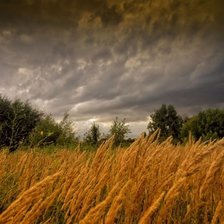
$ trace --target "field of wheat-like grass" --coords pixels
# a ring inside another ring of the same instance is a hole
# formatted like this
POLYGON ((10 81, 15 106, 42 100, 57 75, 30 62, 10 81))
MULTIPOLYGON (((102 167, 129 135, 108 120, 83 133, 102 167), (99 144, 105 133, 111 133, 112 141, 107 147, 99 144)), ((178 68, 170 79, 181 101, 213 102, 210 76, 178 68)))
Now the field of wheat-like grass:
POLYGON ((111 149, 112 139, 100 146, 96 152, 83 152, 77 149, 73 151, 61 150, 55 153, 45 153, 40 151, 19 151, 12 154, 0 151, 0 224, 30 224, 34 223, 55 224, 71 223, 90 224, 104 224, 125 223, 129 224, 160 223, 224 223, 224 140, 207 143, 189 141, 186 145, 172 145, 170 139, 160 144, 155 140, 157 133, 149 138, 143 136, 138 139, 127 149, 111 149))

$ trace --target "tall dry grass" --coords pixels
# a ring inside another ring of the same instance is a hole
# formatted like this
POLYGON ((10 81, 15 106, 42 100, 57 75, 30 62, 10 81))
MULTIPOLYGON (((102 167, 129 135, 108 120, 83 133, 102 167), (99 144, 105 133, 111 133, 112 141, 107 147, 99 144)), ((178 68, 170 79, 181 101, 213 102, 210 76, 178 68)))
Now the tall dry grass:
POLYGON ((101 145, 96 152, 82 152, 78 149, 74 151, 61 150, 53 154, 48 154, 37 151, 29 152, 21 151, 11 154, 0 152, 0 223, 5 224, 60 223, 75 223, 86 224, 103 223, 107 224, 120 223, 212 223, 224 223, 224 140, 207 143, 189 141, 186 145, 179 145, 175 146, 171 144, 171 138, 159 144, 156 140, 158 132, 149 138, 141 136, 128 149, 112 149, 112 139, 101 145))

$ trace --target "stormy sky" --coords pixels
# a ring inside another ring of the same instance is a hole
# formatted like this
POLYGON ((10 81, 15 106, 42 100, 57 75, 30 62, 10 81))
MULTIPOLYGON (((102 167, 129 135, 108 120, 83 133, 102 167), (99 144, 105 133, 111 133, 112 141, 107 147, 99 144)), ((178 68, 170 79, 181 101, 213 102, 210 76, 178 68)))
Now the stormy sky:
POLYGON ((0 94, 7 96, 12 99, 17 98, 24 100, 29 100, 32 104, 59 119, 68 111, 80 130, 84 129, 91 122, 97 120, 106 131, 110 123, 116 116, 127 119, 134 134, 142 131, 146 128, 149 114, 163 103, 174 105, 179 113, 183 115, 191 115, 203 109, 211 107, 224 108, 224 0, 0 0, 0 94))

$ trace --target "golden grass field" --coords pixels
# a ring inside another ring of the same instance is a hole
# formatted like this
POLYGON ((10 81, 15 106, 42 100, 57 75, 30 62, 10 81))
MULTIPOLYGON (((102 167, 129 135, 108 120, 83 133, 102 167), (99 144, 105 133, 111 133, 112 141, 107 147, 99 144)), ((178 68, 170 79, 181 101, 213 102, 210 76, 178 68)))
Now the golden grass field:
POLYGON ((0 150, 0 224, 6 224, 25 224, 40 223, 45 224, 68 223, 92 224, 137 223, 141 224, 148 223, 224 223, 224 140, 209 143, 195 142, 191 140, 185 145, 172 145, 170 139, 160 144, 155 140, 157 133, 150 137, 140 137, 128 149, 111 149, 112 139, 100 146, 96 152, 83 152, 78 149, 73 151, 63 150, 53 153, 45 153, 39 150, 21 151, 10 154, 0 150))

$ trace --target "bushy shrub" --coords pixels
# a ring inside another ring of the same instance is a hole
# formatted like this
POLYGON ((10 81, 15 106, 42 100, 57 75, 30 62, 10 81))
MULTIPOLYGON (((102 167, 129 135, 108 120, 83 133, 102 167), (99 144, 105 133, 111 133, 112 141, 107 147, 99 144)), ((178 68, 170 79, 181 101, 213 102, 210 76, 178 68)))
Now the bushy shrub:
POLYGON ((8 98, 0 96, 0 147, 4 147, 5 146, 9 147, 10 152, 11 151, 15 151, 21 143, 22 144, 26 140, 30 133, 36 125, 40 120, 42 115, 39 111, 35 109, 27 102, 23 102, 19 100, 11 101, 8 98))

